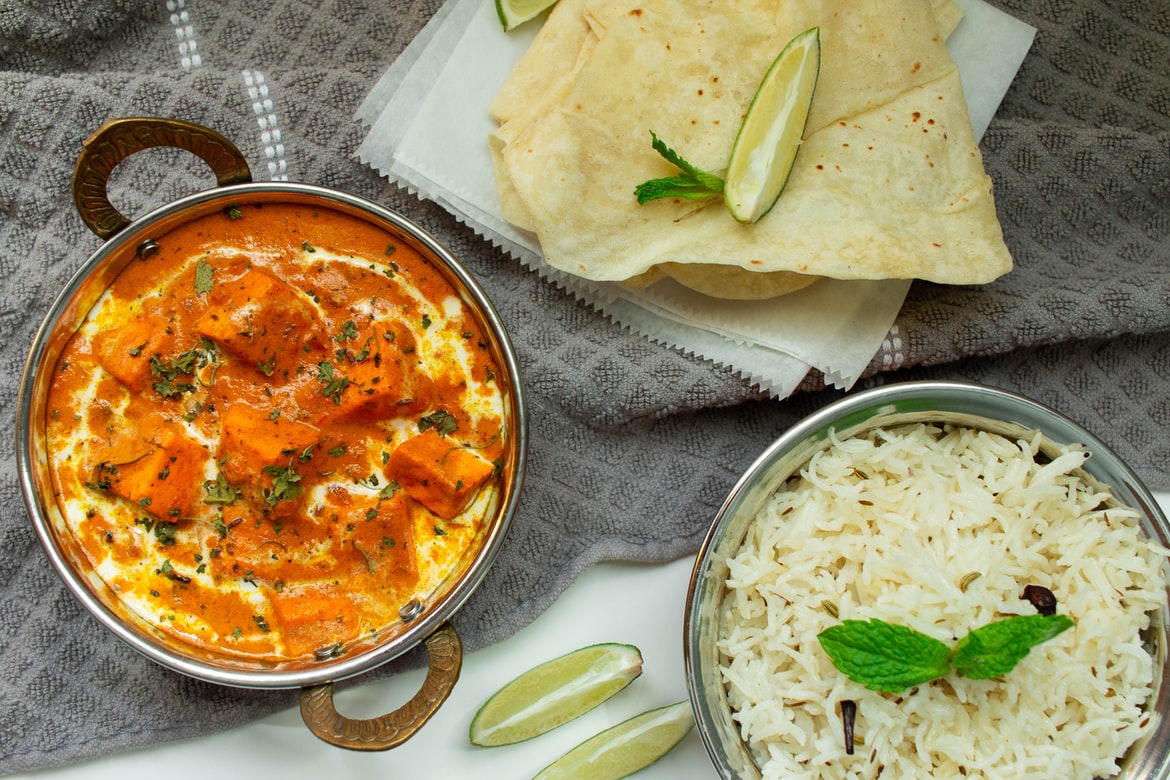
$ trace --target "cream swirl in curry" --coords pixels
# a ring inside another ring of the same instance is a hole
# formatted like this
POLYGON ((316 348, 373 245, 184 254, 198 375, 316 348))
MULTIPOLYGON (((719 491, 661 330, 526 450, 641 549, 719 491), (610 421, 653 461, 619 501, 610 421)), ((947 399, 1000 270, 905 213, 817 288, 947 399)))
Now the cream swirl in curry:
POLYGON ((380 227, 334 210, 298 205, 245 205, 192 220, 159 239, 159 253, 130 263, 93 308, 56 365, 49 397, 47 428, 56 499, 66 524, 103 582, 156 629, 203 647, 241 657, 275 660, 326 657, 399 622, 399 610, 413 599, 424 601, 481 541, 486 519, 500 501, 499 472, 506 437, 503 395, 486 335, 467 304, 427 259, 380 227))

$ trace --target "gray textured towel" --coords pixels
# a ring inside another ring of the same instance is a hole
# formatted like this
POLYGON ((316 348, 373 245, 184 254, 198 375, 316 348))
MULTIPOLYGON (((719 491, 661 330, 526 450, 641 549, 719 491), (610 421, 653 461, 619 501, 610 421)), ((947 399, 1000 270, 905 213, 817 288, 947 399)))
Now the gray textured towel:
MULTIPOLYGON (((606 559, 663 560, 692 553, 735 476, 788 424, 839 395, 812 380, 787 402, 768 401, 734 374, 634 337, 520 269, 432 204, 420 203, 351 158, 364 133, 351 116, 381 73, 439 7, 439 0, 274 0, 265 4, 235 0, 0 0, 0 526, 0 773, 35 768, 227 728, 295 703, 294 692, 242 692, 182 678, 128 652, 82 611, 48 569, 21 506, 12 452, 16 389, 27 346, 55 294, 99 242, 78 220, 69 197, 70 174, 82 139, 107 118, 132 115, 172 116, 213 126, 240 145, 259 181, 283 176, 349 191, 391 206, 424 225, 465 260, 497 304, 516 342, 530 391, 532 440, 529 477, 516 525, 489 577, 455 621, 470 649, 503 639, 538 615, 585 566, 606 559)), ((1068 0, 1059 4, 993 0, 998 6, 1038 28, 1036 43, 982 143, 1008 243, 1019 265, 1012 274, 985 288, 915 285, 885 346, 868 370, 866 382, 928 377, 970 378, 1019 390, 1065 411, 1114 446, 1154 487, 1170 487, 1170 17, 1167 0, 1068 0)), ((150 152, 120 166, 112 187, 116 203, 133 215, 213 183, 201 164, 183 153, 150 152)))

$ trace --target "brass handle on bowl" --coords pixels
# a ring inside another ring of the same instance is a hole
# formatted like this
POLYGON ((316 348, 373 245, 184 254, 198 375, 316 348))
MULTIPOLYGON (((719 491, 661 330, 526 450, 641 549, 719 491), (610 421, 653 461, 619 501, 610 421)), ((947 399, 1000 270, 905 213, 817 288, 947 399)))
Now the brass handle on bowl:
POLYGON ((110 202, 107 188, 109 177, 116 166, 132 154, 149 148, 174 147, 190 151, 206 162, 215 174, 219 186, 250 182, 251 174, 246 160, 232 143, 214 130, 184 121, 164 118, 139 117, 110 120, 97 129, 85 142, 74 169, 72 189, 75 206, 86 225, 101 238, 108 239, 131 223, 110 202))
POLYGON ((427 638, 424 643, 428 656, 428 672, 421 688, 404 706, 390 713, 372 719, 350 719, 337 711, 333 701, 333 683, 327 683, 303 689, 301 696, 301 715, 308 728, 319 738, 333 745, 358 751, 378 751, 393 748, 408 740, 430 719, 450 694, 459 676, 462 663, 462 644, 454 628, 446 622, 427 638))

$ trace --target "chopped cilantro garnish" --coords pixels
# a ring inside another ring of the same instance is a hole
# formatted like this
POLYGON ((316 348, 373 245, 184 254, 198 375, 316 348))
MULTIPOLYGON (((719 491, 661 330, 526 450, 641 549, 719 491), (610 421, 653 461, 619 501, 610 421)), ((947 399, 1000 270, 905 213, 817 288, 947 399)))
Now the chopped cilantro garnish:
POLYGON ((263 467, 262 473, 273 478, 273 488, 265 493, 265 499, 270 506, 275 506, 280 500, 294 500, 304 492, 304 486, 299 484, 301 477, 292 466, 281 466, 269 465, 263 467))
POLYGON ((271 377, 274 373, 276 360, 276 355, 272 354, 266 359, 256 364, 257 369, 267 376, 271 377))
POLYGON ((105 462, 97 464, 95 476, 98 478, 94 481, 85 483, 86 487, 95 490, 104 492, 109 490, 112 484, 110 476, 118 474, 117 466, 105 462))
POLYGON ((158 522, 154 524, 153 531, 154 535, 162 546, 173 546, 176 540, 175 537, 177 529, 177 524, 170 522, 158 522))
POLYGON ((356 325, 353 320, 348 320, 343 323, 341 333, 334 337, 335 341, 342 343, 348 340, 353 340, 358 338, 359 334, 357 330, 356 325))
POLYGON ((439 410, 420 418, 418 425, 418 431, 423 432, 429 429, 434 428, 436 432, 442 435, 447 435, 457 430, 458 424, 456 418, 451 414, 444 410, 439 410))
POLYGON ((179 378, 183 376, 193 376, 198 369, 217 362, 217 355, 214 343, 207 339, 202 339, 199 345, 166 362, 158 353, 150 358, 150 371, 156 379, 152 388, 165 398, 176 399, 185 393, 195 391, 195 385, 179 378))
POLYGON ((336 405, 340 405, 342 394, 349 384, 349 378, 335 375, 333 365, 327 361, 323 361, 318 364, 318 371, 317 380, 323 384, 322 394, 332 399, 336 405))
POLYGON ((372 335, 371 337, 367 338, 361 349, 354 356, 354 362, 362 362, 368 359, 370 354, 370 345, 374 338, 372 335))
POLYGON ((209 480, 205 481, 203 485, 205 492, 203 502, 207 504, 220 505, 231 505, 240 496, 240 491, 232 487, 222 473, 218 473, 215 481, 209 480))
POLYGON ((196 266, 195 279, 194 285, 196 293, 203 294, 210 292, 213 286, 213 278, 214 270, 212 266, 204 260, 199 260, 196 266))

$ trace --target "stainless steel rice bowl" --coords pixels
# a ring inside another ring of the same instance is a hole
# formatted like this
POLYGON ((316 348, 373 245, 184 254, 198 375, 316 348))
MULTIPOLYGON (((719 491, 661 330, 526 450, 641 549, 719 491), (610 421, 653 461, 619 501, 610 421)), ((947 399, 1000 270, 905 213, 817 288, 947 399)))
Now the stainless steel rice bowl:
MULTIPOLYGON (((1081 444, 1091 455, 1082 468, 1083 476, 1109 487, 1116 499, 1139 512, 1141 529, 1155 542, 1170 547, 1170 526, 1158 504, 1139 478, 1104 444, 1066 416, 1017 394, 980 385, 954 382, 913 382, 885 386, 852 395, 823 408, 788 430, 759 457, 735 485, 717 515, 698 554, 690 583, 685 612, 685 660, 688 685, 700 735, 715 767, 723 778, 761 778, 761 773, 734 719, 719 665, 720 606, 725 598, 728 562, 741 547, 747 531, 774 492, 829 443, 830 431, 843 439, 902 424, 930 422, 959 425, 1011 437, 1038 430, 1043 436, 1042 451, 1052 452, 1061 445, 1081 444)), ((1170 778, 1170 723, 1158 716, 1170 705, 1170 684, 1162 673, 1170 632, 1166 608, 1152 616, 1148 646, 1155 663, 1154 697, 1147 707, 1157 720, 1145 739, 1128 751, 1119 778, 1170 778)))

